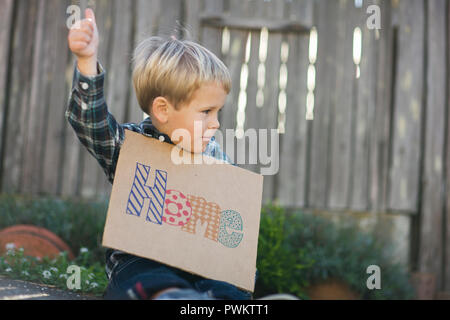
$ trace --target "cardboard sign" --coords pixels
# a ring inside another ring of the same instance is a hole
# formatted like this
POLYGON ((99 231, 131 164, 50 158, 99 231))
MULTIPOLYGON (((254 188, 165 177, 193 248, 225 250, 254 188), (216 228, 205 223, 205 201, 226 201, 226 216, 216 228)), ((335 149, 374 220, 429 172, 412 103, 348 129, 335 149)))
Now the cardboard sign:
POLYGON ((157 261, 208 278, 228 282, 242 289, 253 292, 255 279, 257 250, 263 185, 263 176, 229 164, 175 164, 171 159, 173 149, 178 147, 126 130, 126 138, 121 150, 116 170, 103 237, 103 246, 157 261))

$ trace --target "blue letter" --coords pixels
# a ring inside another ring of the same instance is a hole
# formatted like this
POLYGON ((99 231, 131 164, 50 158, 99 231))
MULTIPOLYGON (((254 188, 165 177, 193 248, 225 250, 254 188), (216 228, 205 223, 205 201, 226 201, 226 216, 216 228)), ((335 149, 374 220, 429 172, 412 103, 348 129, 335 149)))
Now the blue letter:
POLYGON ((150 172, 150 167, 139 163, 137 163, 134 181, 132 186, 127 205, 127 214, 140 216, 146 199, 150 199, 150 203, 146 209, 147 213, 146 220, 157 224, 162 224, 162 218, 167 182, 167 172, 159 170, 156 170, 155 178, 153 187, 147 185, 150 172))

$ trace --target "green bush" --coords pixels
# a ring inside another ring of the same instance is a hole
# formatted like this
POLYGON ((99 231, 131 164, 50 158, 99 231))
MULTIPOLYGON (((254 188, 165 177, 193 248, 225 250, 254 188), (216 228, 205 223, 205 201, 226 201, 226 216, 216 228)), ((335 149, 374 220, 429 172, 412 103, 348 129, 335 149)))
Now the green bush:
POLYGON ((408 273, 402 266, 391 263, 392 259, 388 249, 389 245, 369 234, 360 232, 354 224, 349 221, 339 226, 325 218, 303 213, 299 211, 288 213, 282 208, 270 203, 262 208, 257 265, 259 276, 256 284, 255 297, 273 293, 281 292, 294 294, 302 298, 308 298, 307 289, 309 285, 333 278, 341 280, 347 284, 364 299, 411 299, 413 295, 413 289, 410 283, 408 273), (366 273, 368 265, 378 265, 381 270, 381 289, 369 290, 366 285, 367 278, 371 275, 366 273))

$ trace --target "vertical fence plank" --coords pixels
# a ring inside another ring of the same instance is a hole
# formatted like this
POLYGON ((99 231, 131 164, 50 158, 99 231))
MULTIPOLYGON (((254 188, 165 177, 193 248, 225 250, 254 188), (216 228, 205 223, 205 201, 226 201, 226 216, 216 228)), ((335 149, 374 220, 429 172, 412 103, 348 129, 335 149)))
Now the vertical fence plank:
POLYGON ((397 80, 395 86, 395 103, 393 132, 392 161, 390 170, 389 208, 396 210, 417 211, 420 163, 422 116, 423 91, 424 51, 424 0, 414 0, 412 1, 399 1, 399 22, 400 26, 399 33, 397 69, 397 80))
MULTIPOLYGON (((199 39, 202 45, 206 47, 220 58, 222 56, 221 52, 222 38, 222 30, 205 26, 202 26, 202 30, 200 32, 199 39)), ((223 12, 224 8, 223 0, 211 0, 209 1, 205 0, 202 5, 201 9, 204 14, 211 15, 218 15, 223 12)))
MULTIPOLYGON (((298 120, 298 126, 296 135, 295 148, 297 155, 297 163, 295 167, 294 175, 296 180, 296 192, 294 205, 297 207, 304 207, 306 204, 307 191, 305 186, 307 178, 308 148, 308 135, 309 121, 306 120, 306 97, 302 97, 302 92, 296 93, 298 101, 296 104, 305 106, 299 110, 298 120)), ((309 1, 296 2, 297 10, 293 10, 290 16, 304 22, 306 26, 314 27, 314 1, 309 1)), ((309 61, 309 37, 304 42, 304 45, 300 39, 300 52, 299 59, 301 62, 302 50, 305 50, 305 54, 309 61)), ((303 77, 307 76, 307 70, 303 76, 303 77)))
POLYGON ((183 33, 181 28, 182 26, 181 20, 182 6, 182 0, 161 0, 160 6, 161 10, 158 16, 158 23, 157 32, 159 35, 170 36, 175 36, 179 39, 183 33))
POLYGON ((370 201, 372 205, 372 210, 378 212, 386 210, 386 196, 388 179, 389 159, 389 136, 392 90, 393 80, 395 71, 393 57, 394 53, 394 29, 391 21, 392 11, 396 9, 391 7, 391 1, 378 0, 377 4, 381 10, 381 25, 382 29, 379 30, 380 37, 377 41, 376 53, 377 57, 376 84, 376 109, 374 121, 374 132, 370 149, 371 168, 370 179, 371 183, 370 190, 370 201))
POLYGON ((336 53, 336 39, 334 33, 337 27, 337 2, 333 1, 331 2, 316 2, 316 21, 318 37, 318 51, 316 63, 316 86, 315 93, 314 118, 311 122, 311 137, 310 156, 308 172, 308 193, 307 206, 311 207, 322 208, 326 207, 327 173, 327 159, 329 156, 328 145, 330 114, 330 110, 332 102, 331 97, 332 93, 330 89, 335 84, 335 73, 329 70, 334 70, 336 63, 335 57, 336 53))
POLYGON ((3 167, 2 191, 10 193, 20 191, 21 166, 23 158, 24 138, 27 132, 26 123, 26 117, 31 81, 28 71, 32 69, 32 56, 33 42, 37 12, 37 2, 17 1, 17 22, 14 29, 13 40, 11 73, 9 99, 9 110, 6 122, 9 126, 5 131, 3 167))
MULTIPOLYGON (((354 107, 357 103, 354 96, 355 90, 355 65, 353 61, 353 35, 354 29, 357 25, 357 17, 362 13, 354 8, 354 1, 339 1, 336 13, 336 30, 324 30, 335 37, 333 52, 336 52, 332 68, 328 69, 329 75, 334 74, 334 79, 326 94, 330 95, 328 106, 322 105, 317 107, 328 108, 330 113, 329 126, 329 141, 322 141, 324 150, 329 145, 329 163, 325 165, 326 169, 321 179, 326 185, 321 185, 323 193, 327 193, 326 186, 328 184, 328 207, 333 208, 344 208, 349 206, 349 200, 351 193, 351 178, 364 172, 353 171, 352 163, 354 147, 352 143, 353 127, 357 125, 354 107)), ((322 36, 329 37, 322 32, 322 36)))
POLYGON ((285 116, 285 132, 280 135, 280 162, 279 171, 277 175, 277 185, 276 196, 282 206, 291 206, 294 204, 297 192, 296 185, 296 169, 301 167, 305 163, 302 159, 302 154, 298 153, 298 148, 301 147, 302 140, 298 136, 306 126, 306 121, 304 117, 306 106, 306 75, 308 64, 307 37, 296 35, 289 35, 287 39, 289 46, 289 55, 287 65, 288 73, 287 92, 287 102, 285 116))
POLYGON ((182 0, 183 11, 183 15, 185 18, 183 22, 183 28, 187 29, 183 31, 183 38, 189 39, 196 42, 200 42, 200 35, 201 29, 199 15, 202 11, 202 0, 182 0))
POLYGON ((43 155, 45 143, 47 109, 49 102, 49 93, 51 78, 51 59, 47 59, 55 52, 55 48, 52 48, 52 42, 54 41, 56 28, 51 22, 55 20, 53 16, 46 14, 49 10, 54 10, 50 1, 41 1, 38 5, 38 9, 35 43, 33 50, 33 64, 31 90, 31 96, 26 124, 28 128, 28 133, 25 138, 25 143, 24 158, 22 170, 21 192, 30 193, 36 193, 40 191, 42 177, 43 155))
MULTIPOLYGON (((260 126, 259 120, 261 112, 260 108, 257 106, 256 101, 258 86, 258 78, 259 56, 261 32, 253 30, 254 31, 249 32, 250 40, 250 46, 249 59, 247 63, 248 77, 246 92, 247 99, 246 100, 244 131, 250 130, 258 134, 258 129, 260 126)), ((254 153, 258 150, 256 146, 250 147, 250 140, 245 147, 245 154, 246 164, 241 166, 246 169, 258 173, 260 173, 258 169, 258 164, 249 164, 250 152, 254 153)), ((257 8, 261 7, 257 5, 252 12, 257 14, 257 8)), ((257 161, 257 153, 255 155, 257 161)))
POLYGON ((447 12, 447 19, 446 23, 447 27, 446 42, 446 49, 447 53, 446 60, 447 65, 446 72, 447 70, 446 79, 446 87, 447 91, 445 96, 446 100, 446 113, 444 113, 446 118, 445 126, 446 132, 445 131, 446 137, 444 148, 445 164, 445 171, 444 180, 445 178, 444 193, 445 225, 444 252, 445 256, 444 265, 445 266, 444 273, 445 277, 444 282, 444 290, 448 292, 450 289, 450 198, 449 194, 450 186, 450 109, 450 58, 450 18, 450 6, 448 3, 445 11, 447 12))
MULTIPOLYGON (((220 129, 224 136, 223 147, 224 152, 228 155, 235 164, 238 160, 237 153, 237 139, 233 134, 232 142, 227 139, 225 134, 227 130, 236 130, 237 124, 236 118, 238 109, 238 101, 240 89, 240 82, 242 65, 245 59, 245 45, 248 34, 246 31, 242 30, 229 29, 229 49, 222 55, 221 51, 222 47, 222 34, 223 30, 216 29, 204 26, 202 33, 202 45, 213 51, 225 63, 229 70, 232 82, 231 91, 227 97, 225 104, 219 116, 219 120, 221 125, 220 129), (234 150, 229 150, 230 146, 234 150)), ((225 8, 222 0, 205 1, 204 13, 209 15, 220 14, 225 8)), ((245 3, 246 7, 242 7, 234 0, 229 3, 229 14, 232 15, 241 13, 240 9, 248 13, 248 2, 245 3)))
MULTIPOLYGON (((260 39, 261 34, 259 30, 238 30, 230 29, 230 42, 232 46, 231 50, 235 50, 240 40, 240 51, 238 57, 232 71, 233 75, 233 104, 227 104, 229 114, 223 113, 226 118, 230 117, 230 121, 233 125, 234 130, 237 126, 237 117, 240 101, 241 85, 245 85, 245 109, 244 113, 245 118, 243 127, 244 131, 247 135, 240 139, 235 139, 236 145, 236 154, 245 157, 245 164, 238 164, 241 168, 259 173, 258 164, 249 164, 250 156, 254 157, 257 150, 254 145, 249 145, 256 142, 253 138, 255 133, 258 134, 258 128, 262 128, 259 120, 261 115, 261 109, 256 105, 257 82, 259 61, 260 39), (244 67, 246 63, 247 76, 246 83, 244 83, 241 72, 244 67), (241 145, 246 147, 241 149, 241 145)), ((258 1, 243 3, 236 1, 230 4, 230 15, 236 17, 243 19, 247 19, 262 14, 262 4, 258 1)))
POLYGON ((436 281, 438 290, 444 289, 444 282, 442 266, 444 255, 444 245, 442 237, 444 228, 443 203, 446 199, 443 193, 443 174, 445 130, 446 86, 446 48, 446 38, 447 22, 446 1, 440 0, 428 1, 427 38, 427 54, 428 58, 426 80, 427 92, 426 99, 425 133, 424 164, 422 184, 422 201, 420 225, 421 227, 419 265, 420 271, 434 273, 437 277, 436 281))
MULTIPOLYGON (((305 117, 306 113, 307 80, 307 76, 309 61, 309 34, 287 34, 287 42, 289 46, 289 54, 287 64, 288 77, 286 89, 287 101, 285 116, 285 133, 280 136, 280 165, 278 177, 277 192, 277 197, 282 205, 289 206, 303 206, 305 199, 304 184, 305 182, 307 121, 305 117)), ((292 20, 301 21, 304 25, 312 27, 313 2, 309 1, 299 1, 299 2, 287 4, 286 13, 286 18, 292 20)))
POLYGON ((7 98, 9 85, 8 84, 8 75, 10 66, 8 62, 10 58, 10 44, 12 35, 14 7, 13 0, 1 0, 0 3, 0 61, 5 62, 0 64, 0 189, 1 191, 3 173, 1 164, 3 156, 4 133, 3 133, 6 128, 5 118, 7 113, 7 98))
MULTIPOLYGON (((18 137, 18 143, 15 147, 16 150, 20 150, 18 154, 20 158, 19 162, 15 165, 15 169, 19 171, 18 174, 18 178, 17 191, 21 192, 23 188, 22 182, 23 180, 23 168, 25 160, 27 155, 25 154, 27 143, 26 138, 28 134, 30 129, 29 127, 28 114, 31 97, 32 77, 28 74, 26 81, 22 88, 24 97, 23 97, 19 122, 21 125, 21 130, 20 137, 18 137)), ((33 60, 34 40, 37 22, 38 4, 36 3, 32 5, 32 10, 28 12, 35 15, 32 20, 33 30, 29 32, 30 37, 28 41, 31 41, 29 52, 27 49, 27 60, 26 65, 28 70, 33 70, 33 60)), ((30 28, 31 24, 28 25, 30 28)))
POLYGON ((369 202, 370 186, 370 155, 372 138, 375 134, 373 122, 375 117, 376 81, 376 68, 377 64, 376 57, 376 30, 372 30, 368 28, 366 23, 367 15, 365 14, 367 6, 363 6, 358 12, 358 25, 361 30, 362 40, 361 46, 362 54, 360 64, 360 77, 357 81, 356 100, 356 105, 354 141, 354 150, 352 174, 352 189, 351 200, 349 206, 354 210, 367 211, 371 205, 369 202))
POLYGON ((55 31, 53 39, 49 39, 51 46, 52 55, 46 58, 51 59, 50 80, 49 96, 46 114, 46 127, 45 140, 43 148, 45 148, 43 162, 41 191, 45 193, 54 194, 59 194, 61 181, 62 139, 66 124, 64 116, 65 111, 64 107, 67 99, 65 81, 65 74, 68 61, 67 31, 66 22, 66 9, 68 5, 68 1, 50 1, 49 5, 54 12, 54 18, 51 24, 55 31))
MULTIPOLYGON (((81 192, 81 186, 83 174, 83 156, 85 151, 77 137, 75 132, 68 122, 65 120, 63 143, 62 171, 61 176, 61 195, 68 197, 79 196, 81 192)), ((69 60, 66 66, 65 76, 66 96, 69 97, 72 86, 74 69, 76 66, 76 56, 69 51, 69 60)), ((87 6, 87 1, 83 0, 71 0, 70 4, 79 6, 82 16, 87 6)), ((67 107, 69 100, 67 97, 65 108, 67 109, 67 107)))
MULTIPOLYGON (((238 99, 240 88, 240 78, 242 65, 245 57, 245 42, 247 37, 247 33, 243 31, 231 29, 229 30, 230 36, 229 49, 223 58, 224 62, 227 66, 230 72, 232 83, 231 91, 227 98, 224 108, 222 110, 220 117, 220 121, 223 132, 227 129, 231 129, 235 130, 237 125, 236 118, 238 107, 238 99)), ((209 27, 204 27, 202 35, 202 45, 211 49, 215 54, 220 54, 222 40, 221 38, 222 34, 221 30, 214 29, 209 27)), ((210 14, 219 14, 223 9, 223 1, 216 1, 214 7, 208 0, 205 4, 205 13, 210 14)), ((238 9, 244 9, 235 1, 230 1, 230 15, 236 14, 241 11, 238 9)), ((226 153, 230 153, 228 149, 226 153)))
MULTIPOLYGON (((268 142, 267 149, 269 153, 273 148, 274 152, 279 152, 279 139, 271 141, 270 129, 278 129, 278 113, 279 83, 281 60, 280 54, 283 35, 279 33, 273 33, 269 32, 268 39, 268 49, 266 63, 266 77, 264 91, 264 103, 262 109, 262 116, 261 127, 268 129, 268 142)), ((269 19, 273 18, 280 19, 284 17, 284 2, 281 1, 261 2, 264 7, 264 18, 269 19)), ((263 202, 274 199, 276 186, 275 183, 276 180, 274 175, 267 175, 264 177, 263 202)), ((278 156, 274 158, 278 159, 278 156)))
MULTIPOLYGON (((148 37, 156 35, 157 25, 158 22, 157 17, 160 11, 160 1, 155 1, 137 0, 134 4, 135 6, 134 11, 135 15, 134 22, 135 33, 133 37, 133 41, 132 54, 138 43, 148 37)), ((140 123, 143 119, 143 113, 138 103, 132 80, 130 77, 130 94, 128 108, 127 118, 126 122, 140 123)))

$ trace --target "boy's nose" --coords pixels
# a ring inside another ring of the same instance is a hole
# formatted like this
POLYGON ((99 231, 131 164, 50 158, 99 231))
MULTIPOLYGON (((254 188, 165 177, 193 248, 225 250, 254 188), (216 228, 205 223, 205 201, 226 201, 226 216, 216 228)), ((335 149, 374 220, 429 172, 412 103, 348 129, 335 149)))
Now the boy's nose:
POLYGON ((211 120, 208 125, 208 129, 219 129, 220 125, 219 119, 215 118, 211 120))

